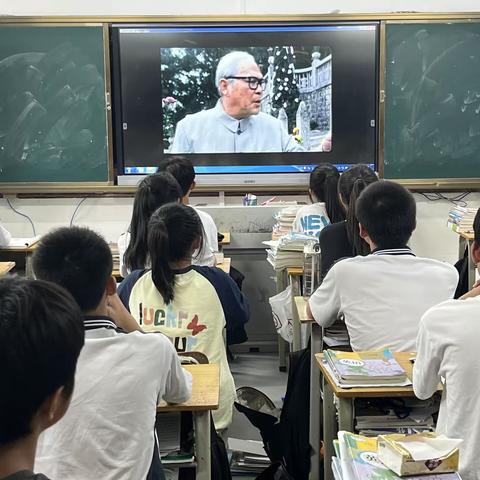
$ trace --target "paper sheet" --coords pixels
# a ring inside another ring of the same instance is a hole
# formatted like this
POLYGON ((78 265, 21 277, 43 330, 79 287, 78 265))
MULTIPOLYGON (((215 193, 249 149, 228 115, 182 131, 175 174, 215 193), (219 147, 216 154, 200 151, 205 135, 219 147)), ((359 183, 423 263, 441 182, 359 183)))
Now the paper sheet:
POLYGON ((397 443, 407 450, 415 461, 422 461, 441 458, 447 456, 460 445, 464 441, 461 439, 451 439, 441 435, 435 438, 424 437, 415 435, 403 441, 397 443))

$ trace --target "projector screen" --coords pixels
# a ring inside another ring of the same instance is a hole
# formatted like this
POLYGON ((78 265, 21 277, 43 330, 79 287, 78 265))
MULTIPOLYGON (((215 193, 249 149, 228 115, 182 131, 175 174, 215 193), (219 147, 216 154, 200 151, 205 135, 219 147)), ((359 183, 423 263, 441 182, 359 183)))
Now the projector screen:
POLYGON ((319 163, 334 163, 340 170, 357 163, 376 164, 377 115, 377 73, 378 24, 359 24, 219 25, 114 25, 112 31, 112 44, 116 157, 119 161, 119 170, 127 174, 152 173, 163 159, 175 154, 188 155, 199 174, 241 174, 309 172, 319 163))

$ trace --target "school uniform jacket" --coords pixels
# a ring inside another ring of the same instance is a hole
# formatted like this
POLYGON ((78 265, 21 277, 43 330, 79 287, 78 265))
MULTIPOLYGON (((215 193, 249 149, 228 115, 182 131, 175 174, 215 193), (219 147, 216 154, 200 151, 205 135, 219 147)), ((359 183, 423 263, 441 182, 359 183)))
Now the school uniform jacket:
POLYGON ((119 296, 145 332, 161 332, 171 338, 177 351, 200 351, 208 357, 210 363, 217 363, 220 367, 220 406, 213 414, 216 430, 227 428, 231 422, 233 403, 236 397, 234 381, 228 365, 223 333, 225 327, 230 328, 243 324, 249 319, 249 308, 245 298, 231 278, 220 269, 207 267, 191 266, 185 269, 177 271, 175 277, 174 300, 167 305, 153 283, 151 270, 138 270, 131 273, 122 283, 119 288, 119 296))

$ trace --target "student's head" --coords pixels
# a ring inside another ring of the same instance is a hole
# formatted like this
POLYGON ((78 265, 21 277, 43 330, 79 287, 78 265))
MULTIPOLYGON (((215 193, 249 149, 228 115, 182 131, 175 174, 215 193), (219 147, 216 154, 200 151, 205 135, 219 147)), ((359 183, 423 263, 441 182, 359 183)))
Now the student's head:
POLYGON ((358 255, 365 255, 369 253, 370 249, 367 243, 361 237, 359 233, 358 220, 356 216, 356 202, 361 192, 370 184, 378 181, 377 175, 367 165, 355 165, 342 173, 338 182, 338 189, 340 201, 346 210, 347 232, 348 238, 352 246, 353 254, 358 255))
POLYGON ((43 237, 33 256, 33 268, 37 278, 55 283, 67 289, 75 299, 84 313, 92 312, 106 303, 107 295, 115 293, 116 289, 115 281, 111 275, 113 266, 111 250, 105 240, 99 235, 90 229, 81 227, 64 227, 53 231, 43 237))
POLYGON ((309 183, 309 193, 313 202, 325 202, 327 213, 332 223, 336 223, 345 219, 345 214, 339 202, 338 191, 338 182, 340 175, 337 169, 332 165, 327 163, 319 165, 311 172, 309 183))
POLYGON ((177 156, 161 162, 158 168, 158 172, 168 172, 177 180, 182 190, 182 198, 188 197, 188 196, 195 185, 195 171, 192 162, 184 156, 177 156))
POLYGON ((474 240, 472 248, 472 255, 474 263, 478 266, 476 267, 479 268, 480 260, 480 209, 478 209, 475 217, 473 225, 474 235, 474 240))
POLYGON ((39 280, 29 280, 14 276, 6 276, 0 280, 0 365, 2 386, 0 397, 0 448, 10 445, 32 435, 37 435, 42 431, 57 422, 66 412, 73 389, 77 359, 84 342, 84 331, 82 314, 71 295, 59 286, 39 280))
POLYGON ((174 299, 174 284, 175 270, 182 266, 188 266, 191 262, 192 255, 203 243, 203 231, 200 218, 194 209, 182 204, 175 203, 165 205, 159 208, 152 216, 149 223, 148 238, 148 248, 151 262, 153 282, 167 304, 174 299))
POLYGON ((130 241, 125 253, 124 260, 127 269, 132 270, 145 268, 147 261, 147 228, 149 220, 153 212, 162 205, 173 202, 179 202, 183 196, 181 188, 176 179, 169 172, 161 172, 145 177, 139 185, 135 196, 132 217, 129 230, 130 234, 130 241))
POLYGON ((400 248, 406 246, 416 225, 416 204, 412 194, 405 187, 390 181, 378 181, 368 186, 359 196, 356 207, 356 213, 360 226, 360 234, 372 248, 400 248))

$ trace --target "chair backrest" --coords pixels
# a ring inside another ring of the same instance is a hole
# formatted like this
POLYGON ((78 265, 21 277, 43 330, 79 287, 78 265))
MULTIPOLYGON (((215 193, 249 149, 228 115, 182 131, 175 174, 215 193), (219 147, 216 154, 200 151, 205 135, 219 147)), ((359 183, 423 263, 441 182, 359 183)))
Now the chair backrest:
POLYGON ((191 351, 193 352, 179 352, 178 354, 180 357, 184 357, 191 358, 195 360, 197 364, 208 364, 209 362, 208 358, 204 353, 196 351, 191 351))

